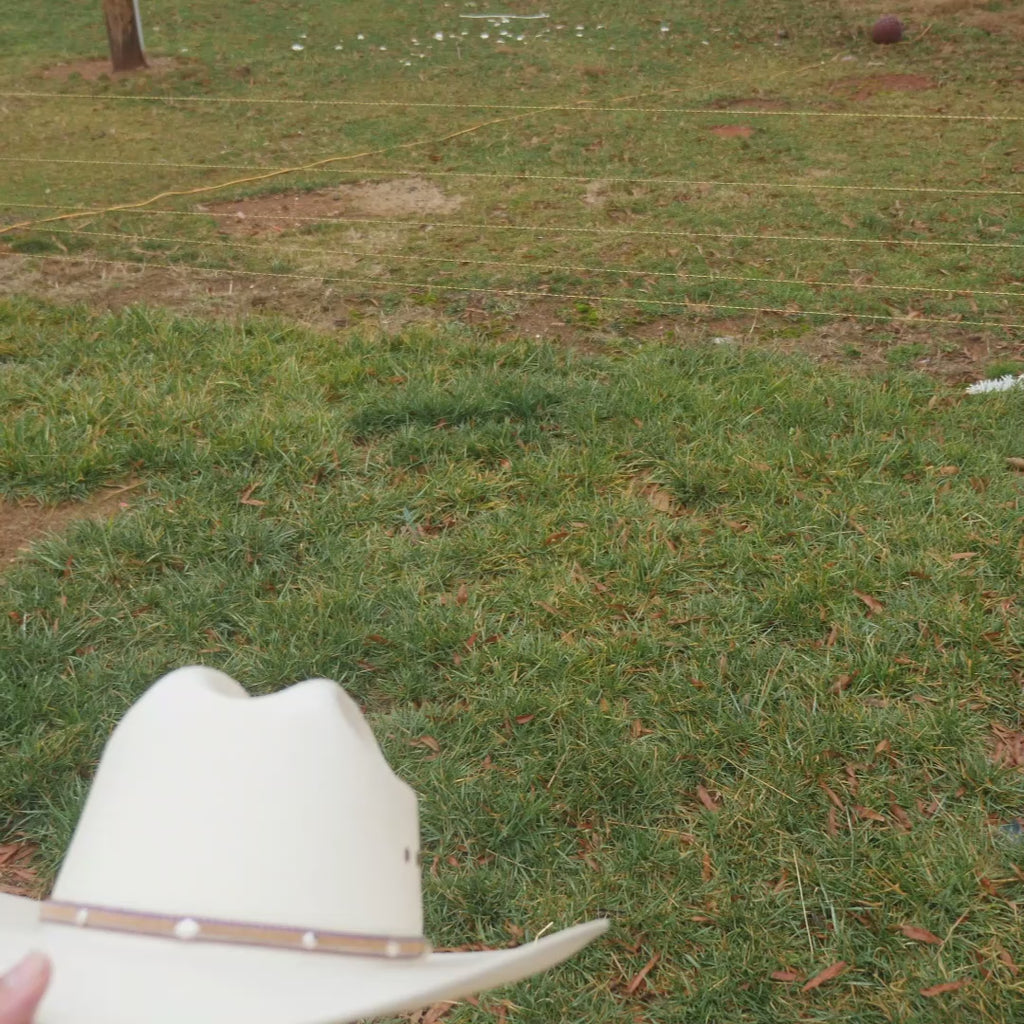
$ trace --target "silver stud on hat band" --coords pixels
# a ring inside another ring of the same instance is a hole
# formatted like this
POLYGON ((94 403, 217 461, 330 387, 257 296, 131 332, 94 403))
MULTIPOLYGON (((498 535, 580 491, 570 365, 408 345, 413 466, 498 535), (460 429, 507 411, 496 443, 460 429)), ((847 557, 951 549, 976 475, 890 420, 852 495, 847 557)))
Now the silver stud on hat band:
POLYGON ((176 937, 183 940, 191 940, 196 938, 201 933, 201 927, 195 919, 191 918, 185 918, 180 920, 174 925, 173 932, 176 937))
POLYGON ((229 921, 192 916, 184 917, 117 909, 50 900, 40 904, 40 917, 44 922, 169 938, 185 941, 206 941, 328 953, 398 958, 418 958, 431 952, 431 945, 421 937, 389 937, 313 930, 275 925, 229 921))

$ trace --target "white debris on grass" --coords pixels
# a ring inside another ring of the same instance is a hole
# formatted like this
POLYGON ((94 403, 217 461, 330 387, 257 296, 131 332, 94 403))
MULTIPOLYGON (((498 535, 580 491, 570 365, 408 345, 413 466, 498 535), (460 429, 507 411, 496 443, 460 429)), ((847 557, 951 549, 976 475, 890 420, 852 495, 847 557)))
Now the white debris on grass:
POLYGON ((298 43, 294 43, 291 47, 292 51, 298 52, 303 51, 305 48, 303 44, 298 43))
POLYGON ((1006 391, 1018 386, 1024 387, 1024 373, 1018 375, 1008 374, 998 378, 985 379, 968 386, 966 390, 966 394, 978 394, 1001 391, 1006 391))
POLYGON ((546 13, 541 13, 529 15, 515 14, 492 14, 472 13, 470 14, 460 14, 459 18, 482 19, 493 19, 505 21, 514 20, 530 20, 547 19, 550 15, 546 13))

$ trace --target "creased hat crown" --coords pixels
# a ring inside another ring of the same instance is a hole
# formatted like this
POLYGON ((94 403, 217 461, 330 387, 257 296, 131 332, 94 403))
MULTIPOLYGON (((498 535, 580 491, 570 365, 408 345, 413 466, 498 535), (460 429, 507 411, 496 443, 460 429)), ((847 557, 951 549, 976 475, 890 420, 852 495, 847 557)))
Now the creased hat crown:
POLYGON ((152 686, 124 717, 109 740, 53 892, 53 899, 158 914, 181 915, 373 935, 419 936, 422 932, 416 795, 392 773, 357 705, 337 684, 325 679, 308 680, 268 696, 252 697, 233 679, 213 669, 189 667, 172 672, 152 686))

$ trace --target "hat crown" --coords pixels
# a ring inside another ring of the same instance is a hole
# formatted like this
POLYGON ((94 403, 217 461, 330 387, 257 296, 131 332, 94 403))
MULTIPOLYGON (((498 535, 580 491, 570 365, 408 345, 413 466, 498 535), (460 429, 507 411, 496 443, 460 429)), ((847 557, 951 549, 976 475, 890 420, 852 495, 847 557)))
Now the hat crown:
POLYGON ((52 894, 55 900, 157 914, 179 915, 371 935, 418 936, 422 932, 417 801, 413 790, 393 774, 355 702, 332 680, 312 679, 267 696, 252 697, 230 677, 213 669, 190 667, 174 671, 154 684, 121 720, 108 742, 52 894))

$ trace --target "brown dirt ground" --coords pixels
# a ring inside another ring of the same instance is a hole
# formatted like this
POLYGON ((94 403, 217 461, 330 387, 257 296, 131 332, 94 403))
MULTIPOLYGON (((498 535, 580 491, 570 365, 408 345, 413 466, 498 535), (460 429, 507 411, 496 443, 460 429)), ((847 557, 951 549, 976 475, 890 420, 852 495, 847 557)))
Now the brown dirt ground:
POLYGON ((762 97, 750 97, 731 100, 717 100, 710 105, 712 109, 731 110, 747 110, 780 111, 790 109, 790 103, 784 100, 762 97))
POLYGON ((140 481, 106 488, 84 500, 48 506, 34 501, 26 500, 15 502, 0 500, 0 573, 12 565, 27 551, 32 543, 45 536, 59 533, 75 521, 90 518, 110 518, 128 507, 127 493, 140 486, 140 481))
POLYGON ((916 74, 874 74, 862 76, 852 76, 834 81, 830 86, 830 92, 845 94, 846 98, 858 102, 863 102, 881 93, 922 91, 937 88, 939 83, 927 76, 916 74))
POLYGON ((789 334, 794 325, 783 317, 715 318, 695 323, 691 315, 659 317, 627 327, 592 327, 575 322, 573 306, 558 298, 523 300, 511 311, 494 311, 488 296, 467 296, 462 312, 447 312, 410 303, 386 313, 371 296, 354 297, 346 288, 316 281, 251 274, 198 273, 189 269, 141 267, 9 255, 4 258, 0 294, 26 294, 62 303, 81 302, 103 309, 119 309, 131 304, 162 306, 184 313, 230 319, 248 315, 282 315, 318 330, 332 331, 359 323, 390 337, 411 324, 439 324, 455 318, 496 338, 511 337, 559 342, 585 352, 615 351, 623 338, 688 345, 725 337, 732 343, 803 353, 811 358, 856 372, 875 373, 892 365, 891 349, 914 344, 922 347, 922 354, 910 365, 950 384, 969 382, 987 376, 989 364, 997 360, 1024 360, 1024 337, 1013 340, 965 326, 897 322, 876 325, 841 320, 782 341, 772 335, 789 334))
POLYGON ((715 135, 722 138, 748 138, 752 136, 755 130, 751 127, 746 125, 734 125, 711 126, 708 130, 715 135))
POLYGON ((114 72, 109 58, 83 59, 57 64, 42 70, 41 75, 44 79, 66 82, 76 76, 88 81, 96 81, 106 77, 118 79, 136 76, 151 77, 182 69, 187 63, 174 58, 166 57, 148 58, 148 67, 131 72, 114 72))
POLYGON ((376 217, 449 214, 456 211, 464 201, 462 196, 448 194, 434 183, 424 178, 409 177, 377 182, 356 182, 327 190, 283 193, 201 205, 197 209, 214 214, 223 232, 240 237, 307 227, 312 223, 353 216, 376 217))

